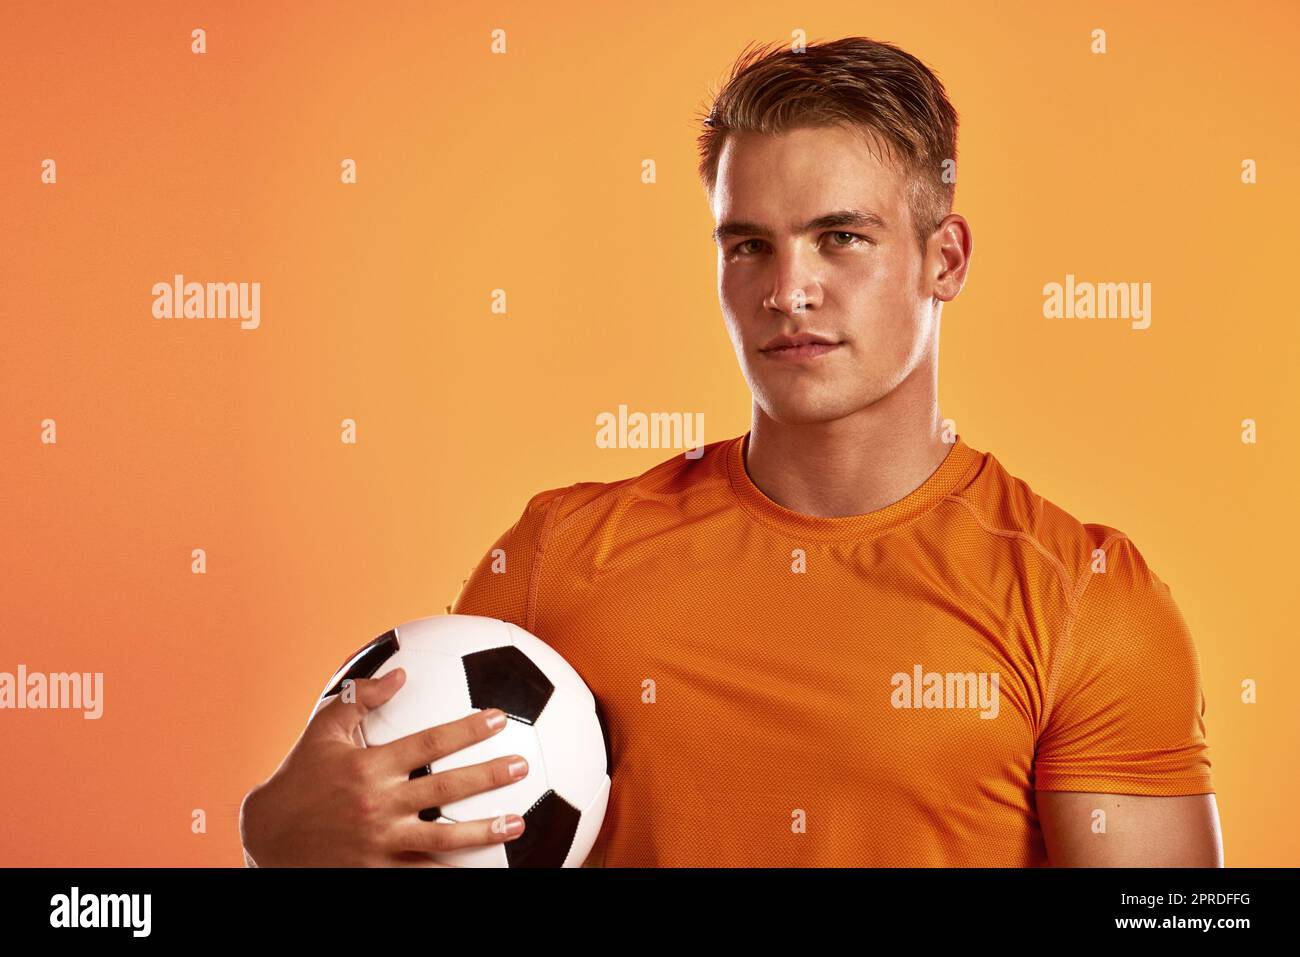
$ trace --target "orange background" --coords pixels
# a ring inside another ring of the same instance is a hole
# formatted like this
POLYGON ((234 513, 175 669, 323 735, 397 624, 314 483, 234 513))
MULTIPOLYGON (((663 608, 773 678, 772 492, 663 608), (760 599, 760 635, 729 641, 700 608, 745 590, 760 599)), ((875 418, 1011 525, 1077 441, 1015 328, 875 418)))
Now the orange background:
POLYGON ((473 9, 424 3, 10 3, 0 33, 0 196, 3 347, 0 360, 0 671, 105 671, 104 716, 95 722, 68 711, 0 711, 2 865, 240 865, 236 812, 245 790, 271 773, 299 733, 325 680, 354 648, 399 622, 445 611, 474 562, 539 489, 637 474, 673 452, 596 448, 595 414, 618 410, 705 412, 706 442, 744 432, 751 404, 718 309, 711 215, 695 173, 694 115, 747 41, 860 34, 896 42, 937 69, 962 119, 957 207, 972 222, 976 249, 967 290, 943 313, 941 402, 963 436, 1078 518, 1124 529, 1171 588, 1197 640, 1205 682, 1210 749, 1229 865, 1300 865, 1290 797, 1299 777, 1295 562, 1297 443, 1287 437, 1300 363, 1294 310, 1273 287, 1294 272, 1297 209, 1294 41, 1300 18, 1294 3, 1133 5, 802 3, 488 3, 473 9), (153 320, 151 286, 178 273, 197 281, 262 282, 261 328, 243 331, 234 320, 153 320), (1152 326, 1042 317, 1043 284, 1079 280, 1152 282, 1152 326), (1108 54, 1089 52, 1091 29, 1107 30, 1108 54), (58 161, 58 185, 39 182, 43 159, 58 161), (1258 184, 1239 182, 1244 157, 1258 161, 1258 184), (340 420, 358 421, 357 445, 340 442, 340 420), (489 52, 491 29, 507 30, 507 54, 489 52), (508 315, 489 312, 494 288, 507 290, 508 315), (57 420, 58 445, 39 442, 44 418, 57 420), (358 184, 339 183, 344 158, 357 160, 358 184), (207 575, 190 573, 194 547, 207 549, 207 575), (1258 704, 1240 703, 1244 678, 1259 682, 1258 704), (1258 421, 1258 445, 1240 442, 1245 417, 1258 421), (194 27, 207 29, 207 54, 189 51, 194 27), (191 834, 192 809, 208 812, 207 834, 191 834), (657 161, 657 183, 640 182, 642 159, 657 161))

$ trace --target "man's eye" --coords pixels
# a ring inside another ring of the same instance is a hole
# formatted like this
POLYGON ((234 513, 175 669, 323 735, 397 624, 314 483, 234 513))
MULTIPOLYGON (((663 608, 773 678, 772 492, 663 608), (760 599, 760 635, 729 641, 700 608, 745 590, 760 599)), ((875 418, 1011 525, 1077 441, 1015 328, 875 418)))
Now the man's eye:
POLYGON ((840 231, 825 234, 836 238, 847 237, 849 241, 843 242, 833 241, 835 246, 848 247, 852 245, 852 241, 856 240, 866 242, 865 238, 853 233, 840 231))
MULTIPOLYGON (((869 242, 865 237, 846 231, 833 231, 822 235, 832 237, 832 244, 838 248, 851 248, 856 244, 869 242)), ((763 241, 758 239, 749 239, 741 242, 734 246, 732 252, 743 256, 747 256, 758 252, 763 241)))

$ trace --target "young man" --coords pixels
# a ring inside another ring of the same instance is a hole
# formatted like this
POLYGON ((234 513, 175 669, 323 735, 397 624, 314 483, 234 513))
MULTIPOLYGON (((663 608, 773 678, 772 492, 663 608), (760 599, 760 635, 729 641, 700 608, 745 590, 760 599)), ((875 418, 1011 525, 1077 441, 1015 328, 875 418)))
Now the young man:
MULTIPOLYGON (((743 54, 704 122, 700 169, 715 217, 721 307, 754 402, 747 434, 707 445, 698 460, 678 455, 631 479, 541 491, 481 560, 449 610, 510 620, 550 643, 583 675, 604 709, 611 737, 613 789, 593 859, 607 865, 936 866, 1127 865, 1221 866, 1222 858, 1195 647, 1169 590, 1122 531, 1076 520, 946 429, 936 402, 940 309, 963 288, 973 247, 969 223, 951 211, 957 118, 938 79, 917 59, 887 44, 851 37, 798 50, 756 48, 743 54)), ((368 803, 390 837, 371 861, 407 861, 433 839, 416 837, 414 814, 436 793, 404 776, 419 753, 411 743, 366 780, 386 796, 368 803)), ((361 683, 360 706, 337 709, 333 749, 342 756, 348 726, 394 691, 399 679, 361 683)), ((444 797, 497 786, 508 780, 495 764, 446 789, 444 797)), ((479 821, 456 836, 444 831, 441 846, 509 839, 479 821)), ((267 824, 265 845, 286 861, 292 843, 267 824)), ((470 717, 459 731, 461 744, 486 733, 470 717)), ((282 782, 273 790, 287 819, 291 788, 282 782)), ((428 749, 451 749, 450 725, 428 749)), ((285 766, 325 766, 294 754, 285 766)))
POLYGON ((938 80, 916 59, 881 43, 849 40, 744 55, 712 108, 701 142, 701 171, 716 219, 721 309, 754 400, 749 434, 709 445, 700 461, 678 456, 634 479, 543 491, 495 547, 505 549, 508 573, 493 576, 489 555, 473 574, 452 611, 509 619, 544 638, 578 667, 607 711, 614 755, 614 787, 599 848, 608 864, 855 865, 1218 864, 1219 852, 1195 649, 1169 593, 1128 538, 1111 527, 1077 522, 960 438, 946 442, 936 399, 940 310, 963 288, 972 248, 969 224, 950 212, 957 119, 938 80))

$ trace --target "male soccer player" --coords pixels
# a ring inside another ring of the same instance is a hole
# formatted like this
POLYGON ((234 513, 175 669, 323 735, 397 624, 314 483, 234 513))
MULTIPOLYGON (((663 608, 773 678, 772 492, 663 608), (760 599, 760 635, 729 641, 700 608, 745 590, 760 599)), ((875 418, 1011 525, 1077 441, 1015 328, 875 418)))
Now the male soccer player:
MULTIPOLYGON (((604 708, 611 734, 613 788, 592 862, 617 865, 1222 866, 1222 851, 1205 737, 1204 702, 1194 644, 1168 589, 1121 530, 1076 520, 946 428, 936 402, 940 311, 963 287, 972 254, 971 226, 952 209, 957 117, 938 79, 918 59, 888 44, 850 37, 797 50, 754 48, 744 52, 702 123, 700 172, 715 216, 720 304, 754 403, 750 431, 618 482, 584 482, 538 492, 471 573, 450 611, 508 619, 552 644, 583 676, 604 708)), ((246 848, 264 863, 420 863, 421 851, 513 839, 498 822, 424 823, 418 809, 509 782, 508 759, 408 781, 409 770, 493 732, 481 714, 366 752, 351 747, 350 727, 400 687, 401 674, 359 683, 358 702, 325 707, 277 773, 246 799, 246 848)))

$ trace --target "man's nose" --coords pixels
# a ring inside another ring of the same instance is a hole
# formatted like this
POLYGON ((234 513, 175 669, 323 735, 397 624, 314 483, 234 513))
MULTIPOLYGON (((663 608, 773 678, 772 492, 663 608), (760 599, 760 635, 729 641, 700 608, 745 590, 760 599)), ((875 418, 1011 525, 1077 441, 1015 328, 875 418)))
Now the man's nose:
POLYGON ((766 308, 788 314, 799 314, 810 308, 816 308, 820 302, 820 285, 809 258, 810 251, 800 248, 801 243, 785 249, 779 249, 772 259, 773 269, 772 286, 765 301, 766 308))

